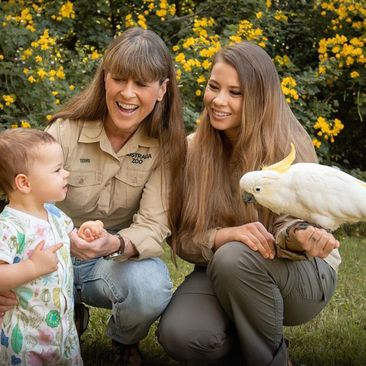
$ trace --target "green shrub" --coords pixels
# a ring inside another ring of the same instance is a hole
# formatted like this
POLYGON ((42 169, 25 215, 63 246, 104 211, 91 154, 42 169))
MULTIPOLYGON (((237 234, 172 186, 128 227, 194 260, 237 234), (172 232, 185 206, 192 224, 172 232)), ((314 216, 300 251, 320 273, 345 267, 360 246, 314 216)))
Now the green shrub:
POLYGON ((312 137, 322 163, 339 165, 362 177, 366 168, 365 150, 366 130, 365 116, 366 106, 365 81, 366 4, 351 0, 274 1, 268 0, 204 1, 180 0, 172 1, 143 0, 132 2, 119 0, 111 1, 95 1, 91 9, 87 0, 72 1, 11 1, 0 2, 0 129, 18 126, 41 128, 54 111, 89 81, 102 55, 103 51, 113 36, 132 26, 138 26, 156 31, 167 43, 175 60, 181 90, 185 105, 184 109, 187 131, 193 131, 202 106, 202 97, 211 65, 211 57, 222 45, 246 39, 261 45, 272 57, 280 74, 284 94, 294 112, 312 137))

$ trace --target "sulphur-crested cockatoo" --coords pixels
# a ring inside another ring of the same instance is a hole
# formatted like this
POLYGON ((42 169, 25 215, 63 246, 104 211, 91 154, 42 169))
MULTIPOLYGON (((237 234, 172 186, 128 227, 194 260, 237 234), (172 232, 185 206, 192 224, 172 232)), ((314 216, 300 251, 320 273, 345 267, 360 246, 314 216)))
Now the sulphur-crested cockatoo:
POLYGON ((288 214, 308 222, 319 225, 325 229, 334 230, 344 223, 354 223, 360 221, 366 221, 366 183, 336 168, 314 163, 298 163, 291 165, 295 158, 296 153, 294 145, 291 143, 291 150, 288 156, 276 164, 262 168, 262 170, 249 172, 241 177, 240 186, 244 202, 251 202, 252 197, 261 205, 278 214, 288 214))

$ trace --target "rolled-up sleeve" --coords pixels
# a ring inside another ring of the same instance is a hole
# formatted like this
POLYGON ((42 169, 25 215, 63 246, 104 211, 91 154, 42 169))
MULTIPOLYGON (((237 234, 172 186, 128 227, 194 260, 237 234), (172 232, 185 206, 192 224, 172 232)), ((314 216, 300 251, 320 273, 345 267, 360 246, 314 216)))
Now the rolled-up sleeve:
POLYGON ((288 249, 287 241, 288 239, 288 230, 292 227, 303 222, 303 220, 298 219, 288 215, 281 215, 276 217, 274 221, 273 230, 273 234, 275 238, 276 254, 278 258, 284 258, 296 261, 297 260, 308 260, 309 257, 304 250, 296 251, 288 249))
POLYGON ((207 265, 209 261, 210 261, 214 254, 213 250, 215 238, 217 231, 221 228, 217 227, 209 230, 205 233, 203 240, 199 243, 193 241, 191 237, 187 238, 181 238, 179 247, 177 249, 177 255, 183 259, 191 263, 198 265, 207 265))

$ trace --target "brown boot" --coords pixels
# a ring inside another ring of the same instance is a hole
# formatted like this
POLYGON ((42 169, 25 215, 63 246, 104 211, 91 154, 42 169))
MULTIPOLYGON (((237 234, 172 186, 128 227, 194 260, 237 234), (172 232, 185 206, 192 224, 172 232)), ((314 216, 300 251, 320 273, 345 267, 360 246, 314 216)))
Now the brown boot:
POLYGON ((139 349, 139 344, 137 343, 129 345, 126 345, 113 340, 112 341, 113 362, 113 366, 140 366, 142 363, 142 355, 139 349))

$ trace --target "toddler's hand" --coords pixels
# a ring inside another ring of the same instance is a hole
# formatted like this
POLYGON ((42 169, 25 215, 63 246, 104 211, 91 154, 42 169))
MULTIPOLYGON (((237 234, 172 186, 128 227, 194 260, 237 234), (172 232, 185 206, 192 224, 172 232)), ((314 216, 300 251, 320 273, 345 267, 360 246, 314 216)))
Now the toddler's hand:
POLYGON ((87 221, 83 223, 80 227, 77 232, 79 237, 86 241, 90 242, 94 240, 99 238, 102 234, 104 226, 103 222, 99 220, 95 220, 97 221, 87 221))
POLYGON ((58 260, 56 252, 64 245, 62 243, 58 243, 47 248, 48 249, 43 249, 45 243, 43 239, 36 247, 33 252, 29 258, 30 262, 32 263, 34 268, 35 277, 39 277, 53 272, 57 270, 58 260))

